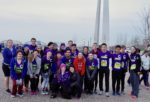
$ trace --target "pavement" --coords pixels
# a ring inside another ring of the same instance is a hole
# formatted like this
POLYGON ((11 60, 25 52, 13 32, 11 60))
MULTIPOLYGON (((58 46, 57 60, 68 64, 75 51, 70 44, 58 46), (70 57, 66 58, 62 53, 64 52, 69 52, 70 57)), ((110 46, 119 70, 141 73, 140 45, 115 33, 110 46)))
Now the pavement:
MULTIPOLYGON (((110 86, 110 97, 108 98, 104 95, 101 96, 96 94, 92 95, 90 95, 82 94, 82 97, 80 99, 74 98, 70 100, 63 99, 60 97, 59 97, 55 99, 51 99, 50 96, 51 95, 41 95, 39 92, 39 94, 35 96, 31 96, 29 91, 29 93, 24 93, 24 97, 20 98, 21 97, 11 98, 9 93, 8 95, 5 91, 4 85, 3 83, 4 77, 3 72, 1 67, 2 61, 2 57, 0 53, 0 102, 150 102, 150 89, 145 88, 142 82, 142 85, 140 87, 140 91, 139 98, 136 100, 131 99, 129 95, 130 91, 131 91, 131 87, 130 86, 126 84, 125 87, 125 95, 119 96, 112 96, 111 93, 112 95, 111 89, 112 91, 111 87, 111 83, 110 86)), ((10 82, 10 87, 12 87, 12 85, 10 82)), ((127 80, 128 76, 128 74, 126 78, 127 80)), ((110 79, 110 84, 111 82, 111 77, 110 79)), ((99 93, 99 88, 97 90, 99 93)))

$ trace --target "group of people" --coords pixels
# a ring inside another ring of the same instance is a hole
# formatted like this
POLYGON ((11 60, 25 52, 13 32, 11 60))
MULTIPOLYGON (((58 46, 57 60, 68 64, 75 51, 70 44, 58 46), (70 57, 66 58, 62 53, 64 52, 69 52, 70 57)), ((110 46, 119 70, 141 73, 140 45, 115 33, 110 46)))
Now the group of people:
POLYGON ((68 41, 68 45, 66 47, 65 43, 61 43, 59 49, 57 44, 53 42, 49 42, 47 46, 43 49, 41 45, 36 45, 36 39, 32 37, 30 45, 25 45, 21 47, 17 47, 13 45, 13 41, 9 39, 7 42, 7 46, 2 50, 3 59, 2 68, 4 73, 5 79, 6 92, 11 94, 12 99, 17 96, 22 97, 25 92, 31 91, 31 95, 36 95, 39 91, 43 95, 48 95, 49 93, 51 98, 56 98, 60 94, 63 98, 68 99, 75 97, 80 98, 83 92, 87 94, 97 94, 102 95, 105 93, 106 97, 109 97, 110 77, 110 72, 112 72, 112 95, 115 96, 125 95, 125 83, 126 73, 129 72, 130 74, 128 81, 132 88, 131 91, 131 98, 137 99, 139 94, 139 84, 144 80, 145 87, 149 87, 149 82, 148 82, 150 67, 150 46, 148 45, 141 56, 139 48, 132 46, 130 52, 126 52, 126 46, 115 45, 114 51, 108 50, 106 42, 99 45, 96 43, 93 44, 91 50, 88 46, 84 46, 82 50, 78 50, 77 46, 72 40, 68 41), (12 83, 12 90, 10 90, 9 85, 9 81, 11 77, 12 83), (103 82, 105 76, 105 91, 103 88, 104 85, 103 82), (99 85, 99 91, 97 91, 97 85, 99 85), (142 77, 140 78, 141 73, 142 77))

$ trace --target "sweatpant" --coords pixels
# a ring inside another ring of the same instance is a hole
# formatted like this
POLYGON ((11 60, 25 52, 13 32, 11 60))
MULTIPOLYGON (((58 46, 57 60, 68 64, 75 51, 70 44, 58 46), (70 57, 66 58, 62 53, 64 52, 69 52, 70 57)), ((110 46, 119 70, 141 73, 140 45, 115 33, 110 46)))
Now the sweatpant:
POLYGON ((137 96, 138 98, 139 90, 139 75, 133 71, 130 71, 130 81, 132 88, 131 95, 137 96))
POLYGON ((16 84, 16 80, 12 80, 12 85, 13 83, 12 90, 12 95, 16 95, 18 93, 19 94, 23 94, 23 82, 22 85, 18 85, 16 84))
POLYGON ((112 71, 112 86, 113 92, 118 93, 120 92, 120 87, 121 75, 121 71, 112 71))
POLYGON ((110 71, 107 67, 107 69, 99 69, 99 85, 100 91, 103 91, 103 81, 105 75, 105 89, 106 87, 105 92, 109 92, 109 81, 110 71))
POLYGON ((149 81, 149 71, 143 70, 142 71, 142 78, 140 79, 140 83, 144 80, 145 87, 146 86, 150 85, 149 84, 148 79, 149 81))
POLYGON ((121 92, 124 92, 125 86, 125 79, 126 73, 126 69, 122 69, 121 73, 122 71, 121 76, 121 92))
POLYGON ((38 86, 39 78, 30 78, 31 86, 30 84, 31 88, 31 91, 35 92, 36 90, 37 92, 38 86))

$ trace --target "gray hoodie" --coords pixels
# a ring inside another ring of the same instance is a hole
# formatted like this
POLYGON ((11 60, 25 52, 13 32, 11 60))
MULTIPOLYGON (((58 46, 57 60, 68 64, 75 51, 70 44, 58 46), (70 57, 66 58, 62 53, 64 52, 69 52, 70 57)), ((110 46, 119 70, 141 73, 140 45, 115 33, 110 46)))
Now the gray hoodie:
POLYGON ((37 68, 36 68, 34 72, 33 70, 32 65, 33 64, 28 61, 28 70, 27 74, 31 77, 33 77, 38 74, 40 73, 41 67, 41 58, 38 57, 35 59, 37 64, 37 68))

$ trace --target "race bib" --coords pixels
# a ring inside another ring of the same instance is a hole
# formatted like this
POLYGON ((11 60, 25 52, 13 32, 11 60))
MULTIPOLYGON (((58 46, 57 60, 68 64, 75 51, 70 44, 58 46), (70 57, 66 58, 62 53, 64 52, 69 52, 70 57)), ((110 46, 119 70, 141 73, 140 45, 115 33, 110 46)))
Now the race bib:
POLYGON ((49 64, 45 64, 44 66, 44 70, 48 70, 49 68, 49 64))
POLYGON ((107 61, 105 60, 101 60, 101 66, 103 67, 107 67, 107 61))
POLYGON ((131 70, 137 69, 136 68, 136 64, 132 64, 131 66, 131 70))
POLYGON ((33 63, 32 68, 33 73, 35 73, 37 68, 37 67, 36 63, 35 66, 33 63))
POLYGON ((122 67, 123 69, 125 65, 123 61, 122 63, 122 67))
POLYGON ((116 69, 120 69, 121 65, 119 62, 116 62, 114 68, 116 69))

